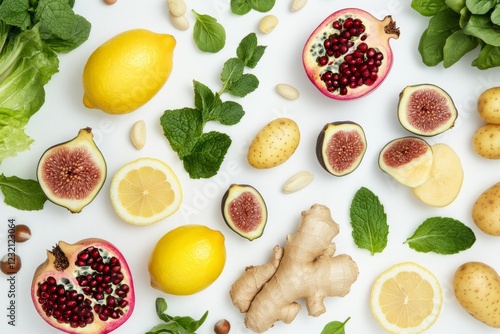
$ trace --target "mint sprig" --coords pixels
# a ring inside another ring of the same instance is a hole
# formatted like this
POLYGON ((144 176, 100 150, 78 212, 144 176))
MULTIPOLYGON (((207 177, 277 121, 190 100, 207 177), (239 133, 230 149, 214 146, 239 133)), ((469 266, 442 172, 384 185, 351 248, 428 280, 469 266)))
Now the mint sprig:
POLYGON ((216 92, 200 82, 193 80, 194 96, 194 108, 185 108, 170 110, 165 110, 160 119, 164 134, 172 148, 183 162, 184 168, 192 179, 209 178, 217 174, 232 141, 228 135, 217 131, 204 132, 205 124, 212 121, 225 125, 236 125, 245 114, 243 107, 239 103, 232 101, 223 101, 221 95, 226 93, 239 98, 244 97, 258 88, 259 80, 254 74, 244 73, 246 67, 254 68, 262 57, 266 47, 258 45, 256 34, 252 32, 242 39, 236 51, 236 57, 228 59, 223 66, 220 77, 223 86, 216 92))
POLYGON ((470 248, 474 244, 476 239, 473 231, 468 226, 457 220, 446 217, 432 217, 425 220, 415 231, 413 235, 404 242, 411 248, 419 252, 432 252, 440 254, 454 254, 470 248))
POLYGON ((209 314, 207 310, 202 317, 198 320, 193 319, 192 317, 186 316, 172 316, 165 313, 167 309, 167 304, 164 298, 156 298, 156 304, 155 302, 157 316, 163 321, 166 322, 156 325, 145 334, 159 334, 163 333, 174 334, 193 334, 203 324, 209 314))
POLYGON ((16 176, 10 176, 8 177, 3 174, 0 174, 0 189, 4 196, 4 202, 8 205, 20 210, 29 211, 42 210, 47 198, 41 188, 39 183, 35 180, 27 179, 22 179, 16 176))
POLYGON ((352 201, 350 209, 350 215, 351 225, 353 229, 352 234, 355 244, 360 248, 369 250, 372 255, 378 252, 382 252, 387 245, 389 229, 387 222, 387 217, 383 206, 376 195, 370 190, 362 186, 356 193, 352 201))

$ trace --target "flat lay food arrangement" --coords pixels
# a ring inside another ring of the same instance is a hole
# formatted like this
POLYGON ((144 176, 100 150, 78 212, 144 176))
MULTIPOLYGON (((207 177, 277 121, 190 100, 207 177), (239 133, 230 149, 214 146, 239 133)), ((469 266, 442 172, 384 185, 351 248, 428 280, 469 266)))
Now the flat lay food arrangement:
POLYGON ((469 0, 285 0, 147 0, 143 1, 67 0, 0 0, 0 262, 0 333, 321 333, 495 333, 500 327, 500 265, 498 258, 500 227, 500 1, 469 0))

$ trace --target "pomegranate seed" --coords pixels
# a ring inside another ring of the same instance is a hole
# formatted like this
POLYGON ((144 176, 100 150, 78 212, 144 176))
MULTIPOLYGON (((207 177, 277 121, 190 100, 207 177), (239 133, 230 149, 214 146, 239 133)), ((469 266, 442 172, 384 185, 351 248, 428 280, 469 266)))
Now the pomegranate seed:
POLYGON ((337 20, 333 22, 332 25, 333 28, 339 30, 342 28, 342 24, 337 20))

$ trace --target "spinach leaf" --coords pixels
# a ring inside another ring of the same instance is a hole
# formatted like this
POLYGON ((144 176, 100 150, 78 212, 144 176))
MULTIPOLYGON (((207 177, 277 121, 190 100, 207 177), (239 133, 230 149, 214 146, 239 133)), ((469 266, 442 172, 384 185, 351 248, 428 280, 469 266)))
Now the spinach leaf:
POLYGON ((411 5, 411 7, 422 15, 425 16, 432 16, 448 8, 445 2, 445 0, 412 0, 411 5))
POLYGON ((477 38, 465 34, 462 30, 458 30, 448 37, 443 48, 443 64, 446 69, 451 66, 457 62, 466 54, 477 47, 479 43, 477 38))
POLYGON ((252 10, 252 7, 249 0, 231 0, 230 5, 231 10, 233 14, 239 15, 243 15, 246 14, 252 10))
POLYGON ((485 45, 480 51, 478 57, 471 64, 479 69, 484 70, 495 67, 500 66, 500 47, 497 47, 489 45, 485 45))
POLYGON ((496 6, 497 0, 466 0, 466 4, 467 8, 471 11, 472 14, 476 14, 480 15, 485 14, 490 10, 496 6))
POLYGON ((463 29, 464 33, 468 35, 474 36, 482 40, 487 44, 494 46, 500 46, 500 26, 495 25, 487 16, 477 15, 471 15, 469 20, 463 29))
POLYGON ((459 14, 464 7, 466 7, 466 3, 465 5, 466 0, 446 0, 445 2, 447 6, 457 13, 459 14))
POLYGON ((274 7, 276 0, 250 0, 250 3, 253 9, 260 12, 267 12, 271 10, 274 7))
POLYGON ((345 327, 346 323, 350 320, 350 317, 343 322, 337 321, 332 321, 326 324, 320 334, 345 334, 345 327))
POLYGON ((192 10, 195 16, 196 20, 193 30, 193 38, 195 43, 199 50, 206 52, 215 53, 221 50, 225 45, 226 37, 226 33, 224 27, 213 17, 209 15, 203 14, 199 14, 192 10))

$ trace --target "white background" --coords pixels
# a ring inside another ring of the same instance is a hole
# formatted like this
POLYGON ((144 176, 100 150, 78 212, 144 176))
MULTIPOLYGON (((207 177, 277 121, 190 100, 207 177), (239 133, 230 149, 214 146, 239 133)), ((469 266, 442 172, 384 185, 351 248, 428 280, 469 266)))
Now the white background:
POLYGON ((309 317, 304 307, 291 325, 277 323, 268 333, 320 333, 326 323, 351 317, 346 327, 346 333, 384 333, 370 312, 369 297, 371 285, 380 272, 401 261, 414 261, 430 269, 440 281, 445 296, 441 315, 429 333, 497 332, 468 315, 455 300, 452 289, 452 279, 457 266, 469 260, 481 261, 500 269, 498 258, 498 238, 483 234, 471 220, 471 209, 476 197, 499 180, 499 161, 490 161, 476 156, 471 146, 472 135, 481 123, 476 112, 476 99, 484 89, 500 84, 500 69, 481 71, 469 66, 478 51, 473 52, 450 69, 424 67, 417 50, 418 41, 429 20, 411 9, 410 1, 388 0, 312 0, 299 12, 289 12, 290 0, 279 1, 271 12, 281 20, 275 30, 267 35, 258 34, 258 22, 264 14, 254 11, 244 16, 236 16, 229 11, 229 0, 187 1, 189 8, 214 17, 227 28, 227 46, 218 54, 204 54, 195 49, 192 38, 193 14, 187 13, 192 28, 183 32, 177 30, 169 23, 166 0, 119 1, 114 6, 106 6, 99 0, 79 0, 74 9, 93 23, 90 38, 84 45, 69 54, 60 56, 60 70, 46 87, 46 103, 31 120, 26 130, 35 141, 31 149, 3 162, 0 171, 7 175, 34 178, 38 159, 49 146, 73 138, 81 127, 93 127, 96 141, 108 163, 108 179, 96 199, 78 215, 48 202, 42 211, 22 212, 0 203, 0 253, 7 251, 7 218, 15 218, 18 224, 29 224, 34 236, 26 244, 17 244, 17 253, 22 257, 23 267, 17 278, 17 315, 15 328, 7 325, 8 282, 0 276, 0 333, 57 333, 36 314, 29 295, 32 276, 36 266, 45 260, 45 252, 61 239, 71 243, 87 237, 104 237, 123 251, 133 272, 137 299, 136 308, 131 317, 116 333, 144 333, 159 322, 155 313, 154 302, 157 297, 165 297, 170 315, 189 315, 197 319, 208 309, 210 314, 198 333, 211 333, 213 324, 221 318, 227 318, 232 324, 231 333, 250 333, 243 326, 243 315, 232 305, 228 293, 230 286, 247 265, 257 265, 267 261, 275 244, 284 244, 285 236, 295 231, 302 211, 317 203, 326 204, 341 227, 340 235, 336 238, 337 252, 350 254, 359 266, 360 276, 346 297, 326 299, 327 312, 317 318, 309 317), (413 196, 410 189, 398 184, 380 170, 377 164, 378 152, 389 140, 410 134, 397 123, 396 110, 399 93, 406 85, 433 83, 448 91, 459 109, 459 117, 453 129, 436 137, 428 139, 429 143, 447 143, 457 151, 463 163, 465 175, 462 191, 453 203, 443 208, 433 208, 425 205, 413 196), (234 56, 238 42, 250 32, 257 32, 260 45, 268 45, 264 57, 252 72, 261 80, 259 89, 240 101, 247 113, 240 123, 232 127, 208 126, 229 133, 233 143, 218 175, 208 180, 190 180, 162 133, 158 120, 165 109, 193 106, 192 79, 198 80, 215 89, 220 89, 219 73, 225 60, 234 56), (395 58, 392 70, 384 83, 371 94, 358 100, 347 102, 334 101, 323 96, 306 78, 301 61, 302 48, 309 35, 326 16, 335 11, 350 6, 366 9, 380 19, 391 13, 401 30, 401 38, 391 41, 395 58), (81 77, 85 62, 95 48, 115 34, 133 28, 145 28, 158 32, 173 34, 177 41, 172 76, 159 94, 143 107, 129 115, 113 116, 83 107, 81 77), (164 294, 150 287, 147 266, 149 254, 158 238, 173 228, 187 224, 203 224, 220 231, 226 236, 227 260, 223 274, 207 289, 194 295, 181 297, 164 294), (174 170, 183 184, 184 196, 182 207, 175 215, 153 226, 139 227, 126 224, 115 215, 109 199, 109 183, 114 172, 126 162, 147 155, 165 160, 174 170), (365 128, 369 149, 355 173, 340 178, 332 176, 321 168, 315 157, 315 139, 325 123, 344 120, 355 121, 365 128), (250 242, 233 233, 223 222, 220 212, 221 197, 231 183, 248 183, 260 190, 268 206, 269 220, 262 238, 250 242), (246 163, 246 152, 249 142, 262 126, 278 116, 290 117, 299 124, 302 137, 297 152, 285 164, 270 170, 255 170, 246 163), (372 190, 384 205, 390 227, 389 241, 386 250, 373 256, 367 251, 356 248, 351 235, 349 208, 353 195, 362 185, 372 190), (455 255, 421 254, 402 243, 424 220, 434 216, 445 216, 460 220, 474 230, 477 240, 471 249, 455 255), (300 192, 284 195, 280 188, 291 175, 306 169, 315 175, 315 181, 300 192), (146 147, 138 152, 129 141, 129 131, 134 121, 146 120, 148 135, 146 147), (289 101, 276 94, 273 87, 281 81, 295 86, 301 93, 299 100, 289 101))

